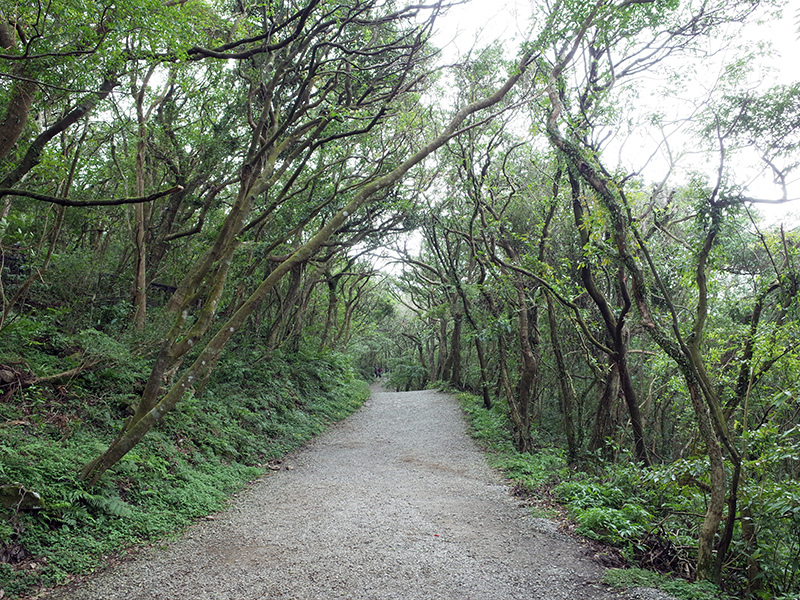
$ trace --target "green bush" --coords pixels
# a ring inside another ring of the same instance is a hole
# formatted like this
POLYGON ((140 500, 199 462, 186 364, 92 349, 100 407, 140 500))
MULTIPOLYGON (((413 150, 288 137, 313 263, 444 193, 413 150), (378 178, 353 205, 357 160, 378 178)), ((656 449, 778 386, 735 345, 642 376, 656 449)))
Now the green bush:
POLYGON ((558 483, 559 477, 563 475, 562 470, 566 468, 566 462, 562 452, 555 450, 543 450, 533 454, 522 454, 515 451, 510 455, 506 455, 493 461, 493 464, 501 469, 512 479, 523 485, 531 492, 535 492, 546 486, 558 483))
POLYGON ((396 360, 390 363, 390 369, 388 377, 388 385, 396 390, 406 391, 422 389, 427 381, 428 373, 426 369, 420 364, 415 362, 409 362, 402 360, 396 360))
MULTIPOLYGON (((680 496, 678 487, 663 484, 651 471, 640 468, 633 459, 614 463, 603 462, 594 473, 576 472, 556 486, 553 491, 555 498, 568 508, 572 517, 578 525, 578 531, 586 536, 621 548, 626 556, 632 560, 644 550, 644 538, 649 535, 664 536, 662 531, 656 531, 657 524, 675 510, 688 511, 687 499, 680 496)), ((695 509, 692 499, 689 503, 695 509)))
POLYGON ((616 546, 625 546, 636 543, 646 532, 646 528, 652 517, 643 507, 635 505, 627 505, 620 509, 605 507, 585 507, 573 514, 578 525, 578 532, 591 538, 616 546))

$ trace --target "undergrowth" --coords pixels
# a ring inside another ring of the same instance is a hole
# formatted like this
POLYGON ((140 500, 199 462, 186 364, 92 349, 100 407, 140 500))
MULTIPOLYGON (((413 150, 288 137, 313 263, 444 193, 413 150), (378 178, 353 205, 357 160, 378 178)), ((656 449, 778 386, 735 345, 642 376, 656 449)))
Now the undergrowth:
MULTIPOLYGON (((632 460, 608 463, 595 458, 578 470, 569 466, 560 450, 550 447, 537 448, 532 454, 518 452, 513 448, 506 408, 498 402, 490 411, 483 406, 482 400, 470 394, 462 393, 457 396, 468 419, 470 433, 487 451, 490 464, 500 469, 515 485, 534 497, 547 497, 556 501, 565 509, 579 534, 616 548, 631 565, 647 566, 663 570, 663 565, 647 564, 656 546, 660 555, 667 554, 674 567, 664 574, 638 568, 609 570, 604 582, 615 587, 652 587, 662 589, 680 600, 719 600, 725 597, 718 587, 707 582, 694 583, 678 577, 686 573, 688 563, 686 555, 694 543, 690 537, 666 536, 662 524, 667 514, 690 509, 691 499, 682 498, 656 476, 641 469, 632 460)), ((537 516, 542 509, 537 506, 537 516)))
POLYGON ((691 583, 687 581, 666 576, 647 570, 636 568, 628 569, 609 569, 605 574, 602 581, 606 584, 619 589, 638 587, 658 588, 670 594, 676 598, 691 600, 717 600, 720 596, 719 589, 713 584, 709 582, 699 582, 691 583))
MULTIPOLYGON (((147 362, 130 359, 110 361, 108 368, 91 371, 64 384, 22 387, 0 405, 0 498, 7 506, 0 514, 0 588, 6 597, 17 597, 43 587, 65 583, 74 576, 98 569, 107 559, 132 547, 153 542, 178 533, 195 519, 223 509, 231 494, 267 471, 270 460, 277 459, 357 409, 368 395, 367 383, 358 379, 340 355, 282 356, 257 360, 245 353, 227 355, 201 393, 186 399, 92 488, 78 479, 78 468, 104 450, 120 429, 136 396, 134 390, 145 379, 147 362)), ((95 350, 102 343, 121 357, 124 353, 99 332, 65 340, 41 331, 25 351, 25 363, 41 365, 59 360, 51 353, 81 352, 81 344, 92 339, 95 350)), ((0 364, 22 364, 18 357, 0 353, 0 364)))

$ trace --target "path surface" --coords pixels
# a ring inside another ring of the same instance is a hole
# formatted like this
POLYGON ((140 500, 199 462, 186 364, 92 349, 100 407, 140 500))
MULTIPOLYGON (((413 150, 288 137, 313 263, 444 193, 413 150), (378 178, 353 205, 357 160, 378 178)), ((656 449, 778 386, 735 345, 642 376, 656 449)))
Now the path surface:
POLYGON ((239 495, 230 509, 189 529, 186 535, 165 548, 148 551, 134 561, 114 568, 77 589, 56 592, 54 597, 81 600, 147 600, 400 599, 404 600, 615 599, 622 597, 597 583, 602 571, 573 540, 554 532, 546 521, 531 518, 515 501, 465 432, 465 425, 455 399, 433 391, 390 393, 377 391, 361 410, 283 463, 294 468, 271 474, 239 495))

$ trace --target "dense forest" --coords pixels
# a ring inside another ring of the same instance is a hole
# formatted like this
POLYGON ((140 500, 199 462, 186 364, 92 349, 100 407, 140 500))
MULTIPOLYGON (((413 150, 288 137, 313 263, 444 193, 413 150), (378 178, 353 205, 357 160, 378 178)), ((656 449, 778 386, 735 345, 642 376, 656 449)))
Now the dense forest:
POLYGON ((356 409, 378 368, 390 386, 404 391, 442 384, 476 397, 467 409, 509 435, 502 450, 522 477, 548 456, 550 480, 530 482, 530 493, 549 492, 567 507, 583 533, 619 548, 625 560, 691 580, 714 582, 732 596, 794 599, 800 588, 800 313, 800 234, 796 220, 763 217, 761 206, 793 207, 800 154, 800 82, 776 82, 766 45, 747 43, 745 34, 761 22, 785 19, 783 2, 731 0, 536 0, 521 39, 496 41, 445 61, 435 35, 450 6, 377 0, 120 0, 113 2, 0 0, 0 502, 0 583, 10 595, 87 570, 113 547, 160 535, 219 506, 225 495, 329 423, 356 409), (86 536, 81 556, 65 549, 87 527, 105 533, 105 543, 86 536), (181 502, 166 485, 184 485, 181 502), (143 511, 157 497, 157 512, 143 511))

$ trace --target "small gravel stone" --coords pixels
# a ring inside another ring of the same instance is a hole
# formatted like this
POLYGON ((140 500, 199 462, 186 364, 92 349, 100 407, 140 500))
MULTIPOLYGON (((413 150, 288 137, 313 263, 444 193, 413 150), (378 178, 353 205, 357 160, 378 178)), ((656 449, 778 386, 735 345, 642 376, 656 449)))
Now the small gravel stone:
POLYGON ((483 455, 467 435, 459 407, 451 396, 433 391, 390 393, 377 388, 363 409, 284 462, 286 469, 272 472, 240 494, 226 512, 195 524, 182 538, 164 547, 151 549, 133 561, 108 570, 81 585, 52 590, 49 597, 76 600, 260 600, 271 599, 480 600, 590 600, 633 599, 599 583, 603 570, 576 541, 557 532, 554 523, 530 517, 511 495, 498 474, 488 467, 483 455))

